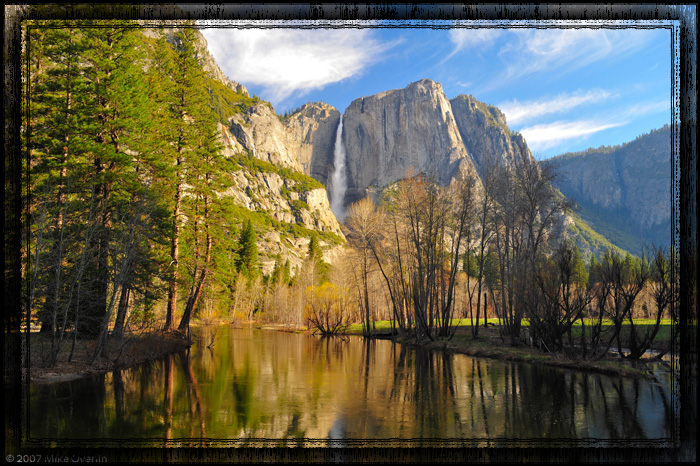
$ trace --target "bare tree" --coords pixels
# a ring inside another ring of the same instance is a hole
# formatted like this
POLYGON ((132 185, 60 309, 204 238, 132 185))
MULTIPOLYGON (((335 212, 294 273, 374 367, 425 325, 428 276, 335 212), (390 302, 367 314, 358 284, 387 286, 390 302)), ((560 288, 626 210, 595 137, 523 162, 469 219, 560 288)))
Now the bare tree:
POLYGON ((664 313, 678 301, 678 287, 673 285, 671 272, 672 250, 667 257, 661 247, 655 247, 652 252, 652 259, 649 281, 656 310, 655 321, 654 325, 642 334, 635 325, 632 311, 627 317, 629 324, 630 332, 627 345, 631 351, 626 357, 632 359, 638 359, 650 348, 658 332, 664 313))
MULTIPOLYGON (((486 160, 482 174, 479 193, 478 206, 478 219, 479 237, 478 245, 479 251, 476 257, 477 261, 477 281, 476 326, 472 325, 472 334, 476 339, 478 336, 478 331, 481 303, 482 287, 484 275, 484 269, 486 258, 486 249, 494 234, 494 228, 492 214, 495 207, 495 201, 494 199, 497 180, 497 175, 495 161, 492 157, 486 160)), ((488 324, 485 316, 484 323, 484 327, 488 324)), ((484 313, 486 316, 486 306, 484 306, 484 313)))
MULTIPOLYGON (((394 321, 398 323, 399 331, 404 333, 408 328, 408 319, 406 311, 407 297, 407 288, 404 278, 403 249, 403 226, 401 222, 401 217, 391 205, 388 212, 382 207, 376 206, 370 198, 365 198, 350 206, 348 211, 347 224, 350 230, 348 238, 350 242, 363 256, 363 262, 366 254, 370 252, 385 283, 390 298, 394 321)), ((368 285, 368 277, 364 276, 360 281, 362 287, 360 300, 367 311, 369 306, 368 290, 364 288, 368 285)), ((363 275, 368 269, 362 271, 363 275)))
MULTIPOLYGON (((452 338, 454 331, 451 325, 454 312, 455 288, 459 262, 464 240, 468 250, 471 240, 474 214, 476 209, 475 194, 475 187, 477 183, 477 176, 471 168, 461 172, 461 173, 447 191, 448 203, 447 219, 445 227, 448 232, 447 244, 443 241, 443 247, 446 252, 445 265, 440 269, 444 272, 447 265, 447 286, 445 292, 445 297, 441 300, 439 336, 452 338)), ((439 281, 444 287, 445 280, 439 281)))
POLYGON ((570 349, 574 346, 571 330, 575 322, 583 317, 592 297, 581 269, 583 263, 577 260, 576 249, 569 241, 562 241, 552 258, 544 258, 539 261, 536 279, 536 291, 528 295, 530 299, 526 302, 530 326, 530 336, 540 345, 544 345, 546 349, 560 351, 564 349, 563 336, 567 334, 570 349))
POLYGON ((347 218, 347 224, 350 231, 348 238, 357 253, 356 262, 359 266, 359 270, 353 266, 353 272, 355 276, 359 295, 358 302, 361 310, 363 330, 363 335, 369 336, 371 332, 370 327, 370 309, 369 286, 370 254, 374 255, 375 260, 380 264, 377 252, 377 244, 380 238, 379 234, 382 218, 371 199, 367 197, 349 206, 347 218))
POLYGON ((308 288, 306 293, 305 318, 309 324, 323 335, 334 335, 343 330, 347 323, 347 315, 348 311, 346 290, 340 288, 329 282, 327 282, 321 285, 308 288))
POLYGON ((606 282, 607 300, 598 300, 600 313, 604 313, 613 322, 613 331, 608 340, 604 345, 602 355, 610 348, 614 341, 617 341, 618 354, 623 355, 621 333, 623 321, 630 318, 634 304, 637 297, 644 287, 650 275, 649 265, 644 257, 636 263, 629 253, 623 260, 622 255, 607 250, 601 262, 601 279, 606 282))
POLYGON ((522 249, 523 238, 522 225, 519 221, 518 210, 518 193, 515 187, 514 176, 507 166, 499 166, 495 168, 494 197, 496 204, 492 212, 495 231, 495 249, 497 253, 499 265, 500 304, 501 308, 500 314, 502 320, 501 333, 510 337, 511 344, 515 345, 520 336, 520 327, 524 312, 521 306, 516 306, 515 298, 518 272, 522 267, 522 249))
POLYGON ((525 314, 525 303, 534 303, 537 297, 532 295, 536 289, 534 280, 537 275, 537 264, 541 254, 546 255, 549 243, 553 241, 553 234, 558 232, 558 225, 561 221, 564 213, 571 209, 571 203, 553 188, 551 183, 558 176, 550 164, 540 165, 532 158, 524 158, 522 164, 514 170, 504 166, 498 167, 495 182, 495 198, 498 202, 494 218, 496 225, 496 249, 498 253, 501 271, 502 312, 506 324, 504 329, 511 339, 511 343, 515 344, 520 337, 521 322, 525 314))

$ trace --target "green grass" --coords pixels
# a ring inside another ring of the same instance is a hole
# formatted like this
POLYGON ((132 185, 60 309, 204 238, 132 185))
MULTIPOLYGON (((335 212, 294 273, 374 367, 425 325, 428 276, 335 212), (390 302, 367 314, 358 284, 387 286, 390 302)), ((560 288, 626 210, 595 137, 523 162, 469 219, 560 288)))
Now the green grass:
MULTIPOLYGON (((662 319, 660 327, 654 341, 670 341, 672 334, 672 322, 670 318, 662 319)), ((635 328, 639 334, 643 335, 647 330, 651 330, 655 324, 655 319, 641 319, 635 319, 635 328)), ((377 331, 387 331, 392 328, 391 321, 383 320, 374 322, 377 331)), ((471 327, 471 320, 467 318, 465 319, 456 319, 452 320, 452 325, 463 327, 471 327)), ((362 334, 362 324, 352 324, 346 329, 347 333, 356 334, 362 334)), ((579 337, 581 333, 581 322, 577 320, 573 326, 572 333, 574 337, 579 337)), ((629 333, 630 325, 624 322, 622 330, 623 341, 625 341, 629 333)), ((587 332, 589 332, 591 326, 597 324, 597 319, 590 318, 585 320, 587 332)), ((604 328, 609 328, 613 326, 612 321, 608 320, 604 320, 602 324, 604 328)), ((498 326, 498 318, 489 318, 488 323, 498 326)), ((522 327, 529 327, 529 322, 523 318, 522 327)), ((483 319, 480 319, 480 325, 483 326, 483 319)), ((470 336, 468 341, 472 341, 470 336)), ((455 338, 461 338, 457 336, 455 338)))

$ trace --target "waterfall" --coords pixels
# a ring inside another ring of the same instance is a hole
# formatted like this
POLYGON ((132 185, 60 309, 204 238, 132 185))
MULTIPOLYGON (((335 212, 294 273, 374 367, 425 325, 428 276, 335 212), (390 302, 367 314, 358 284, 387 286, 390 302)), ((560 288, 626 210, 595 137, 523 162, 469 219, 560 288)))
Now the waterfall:
POLYGON ((334 169, 331 178, 330 186, 331 208, 337 219, 342 222, 345 217, 344 199, 347 188, 347 182, 345 165, 346 159, 345 151, 342 140, 343 122, 343 115, 341 114, 336 136, 334 151, 334 161, 333 159, 334 169))

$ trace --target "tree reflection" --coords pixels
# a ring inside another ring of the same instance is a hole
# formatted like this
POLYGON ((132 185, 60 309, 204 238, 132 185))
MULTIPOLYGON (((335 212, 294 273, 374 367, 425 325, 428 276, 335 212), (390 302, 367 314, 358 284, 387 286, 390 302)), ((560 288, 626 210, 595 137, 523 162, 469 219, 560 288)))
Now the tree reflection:
POLYGON ((137 368, 68 383, 32 386, 30 402, 30 430, 33 438, 156 438, 161 442, 189 437, 194 445, 202 445, 209 439, 238 439, 253 442, 257 439, 278 439, 281 445, 302 446, 305 438, 337 443, 365 439, 471 439, 490 442, 531 439, 670 439, 675 417, 669 384, 611 377, 538 365, 473 358, 376 340, 323 338, 284 334, 232 331, 230 338, 217 333, 217 344, 211 348, 202 347, 137 368))
POLYGON ((168 440, 172 439, 172 429, 173 407, 174 364, 173 356, 169 355, 164 360, 165 373, 164 378, 164 401, 163 405, 164 411, 165 439, 168 440))
POLYGON ((195 436, 192 430, 194 424, 193 419, 196 413, 198 413, 200 429, 200 438, 203 445, 203 440, 206 436, 206 426, 203 403, 200 394, 199 386, 192 369, 189 358, 189 349, 180 354, 180 359, 187 384, 190 409, 191 422, 189 423, 191 428, 190 433, 190 438, 194 438, 195 436))

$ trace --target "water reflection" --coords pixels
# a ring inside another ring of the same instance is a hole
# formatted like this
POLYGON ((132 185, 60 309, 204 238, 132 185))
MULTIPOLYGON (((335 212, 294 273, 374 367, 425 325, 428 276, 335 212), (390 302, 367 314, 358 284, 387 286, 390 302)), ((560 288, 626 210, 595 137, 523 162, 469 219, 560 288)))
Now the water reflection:
MULTIPOLYGON (((64 383, 31 386, 29 428, 31 439, 156 439, 168 445, 206 445, 218 440, 230 440, 230 445, 301 446, 353 446, 371 440, 410 439, 414 446, 449 439, 456 443, 478 440, 488 445, 509 440, 598 439, 670 439, 674 418, 669 377, 660 384, 563 370, 548 367, 451 355, 398 345, 385 341, 368 341, 360 338, 338 339, 251 330, 218 329, 215 345, 197 344, 190 350, 138 368, 64 383)), ((211 329, 199 329, 198 342, 209 341, 211 329)))

